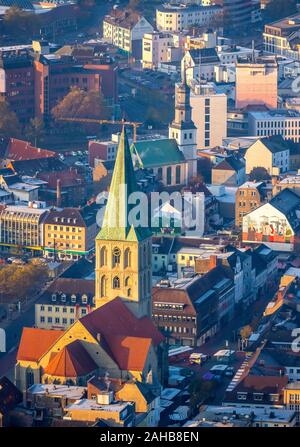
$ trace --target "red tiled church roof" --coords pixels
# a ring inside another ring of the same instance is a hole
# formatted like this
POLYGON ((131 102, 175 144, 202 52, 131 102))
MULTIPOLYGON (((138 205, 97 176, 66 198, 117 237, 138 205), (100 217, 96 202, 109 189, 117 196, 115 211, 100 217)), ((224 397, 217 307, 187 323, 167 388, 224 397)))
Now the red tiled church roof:
POLYGON ((63 348, 60 352, 56 353, 51 356, 50 361, 48 365, 45 369, 45 373, 50 375, 62 377, 77 377, 84 376, 97 369, 97 365, 84 348, 79 340, 76 340, 63 348))
POLYGON ((17 360, 38 361, 43 354, 64 334, 64 331, 56 330, 50 330, 35 328, 28 328, 24 327, 23 330, 21 339, 17 355, 17 360))

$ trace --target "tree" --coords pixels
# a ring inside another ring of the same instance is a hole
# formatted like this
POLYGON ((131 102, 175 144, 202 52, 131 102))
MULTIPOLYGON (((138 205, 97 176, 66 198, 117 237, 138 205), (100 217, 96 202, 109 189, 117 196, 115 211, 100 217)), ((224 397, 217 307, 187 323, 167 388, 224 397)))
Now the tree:
POLYGON ((3 20, 4 29, 7 34, 12 35, 19 37, 31 37, 39 32, 40 24, 40 19, 37 14, 31 12, 25 11, 15 6, 12 6, 5 12, 3 20))
POLYGON ((256 167, 254 168, 253 168, 249 175, 249 180, 254 181, 262 181, 269 180, 270 178, 270 176, 266 169, 263 167, 256 167))
POLYGON ((205 380, 199 377, 197 377, 191 381, 189 388, 190 396, 190 408, 193 413, 198 409, 200 405, 204 403, 209 398, 213 396, 215 388, 215 382, 211 381, 205 380))
POLYGON ((30 142, 36 146, 39 142, 42 136, 44 135, 45 131, 44 123, 42 119, 38 118, 33 118, 32 120, 31 118, 29 125, 26 127, 25 132, 27 138, 30 142))
POLYGON ((108 107, 106 106, 101 92, 93 90, 87 92, 77 87, 73 87, 67 95, 53 108, 51 112, 54 118, 57 120, 64 118, 85 118, 104 119, 108 117, 108 107))
POLYGON ((265 9, 265 13, 268 20, 270 20, 274 21, 293 14, 297 12, 297 0, 271 0, 267 5, 265 9))
POLYGON ((44 264, 38 264, 33 262, 22 266, 13 264, 4 266, 0 269, 0 289, 1 301, 12 302, 22 301, 24 298, 42 288, 48 277, 48 267, 44 264))
POLYGON ((0 101, 0 138, 9 138, 13 137, 18 138, 21 133, 21 127, 18 119, 16 114, 11 110, 6 101, 0 101))
POLYGON ((251 335, 253 331, 252 332, 252 327, 249 325, 247 325, 243 327, 240 331, 240 335, 243 340, 247 340, 251 335))

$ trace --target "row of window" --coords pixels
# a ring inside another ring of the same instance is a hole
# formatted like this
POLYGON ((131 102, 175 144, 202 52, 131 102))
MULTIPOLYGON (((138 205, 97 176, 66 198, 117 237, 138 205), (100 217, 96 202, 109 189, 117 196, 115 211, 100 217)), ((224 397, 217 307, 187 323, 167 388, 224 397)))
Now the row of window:
MULTIPOLYGON (((75 320, 72 318, 68 320, 67 318, 62 318, 62 319, 58 317, 52 318, 53 317, 48 317, 47 320, 47 323, 63 324, 64 325, 70 324, 70 325, 74 323, 75 320)), ((43 323, 45 323, 46 322, 46 318, 43 316, 40 317, 40 322, 43 323)))

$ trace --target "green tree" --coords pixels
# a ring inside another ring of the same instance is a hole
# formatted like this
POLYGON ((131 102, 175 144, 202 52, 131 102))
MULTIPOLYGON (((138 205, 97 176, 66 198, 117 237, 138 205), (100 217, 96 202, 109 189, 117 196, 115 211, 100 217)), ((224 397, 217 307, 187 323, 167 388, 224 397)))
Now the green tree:
POLYGON ((0 101, 0 138, 9 138, 13 137, 18 138, 21 133, 21 126, 18 119, 16 114, 12 111, 6 101, 0 101))
POLYGON ((249 175, 249 180, 254 181, 260 181, 269 180, 270 178, 270 176, 266 169, 263 167, 256 167, 254 168, 253 168, 249 175))
POLYGON ((35 146, 37 146, 40 140, 45 133, 45 129, 43 120, 39 118, 33 118, 28 125, 25 130, 25 133, 28 140, 35 146))

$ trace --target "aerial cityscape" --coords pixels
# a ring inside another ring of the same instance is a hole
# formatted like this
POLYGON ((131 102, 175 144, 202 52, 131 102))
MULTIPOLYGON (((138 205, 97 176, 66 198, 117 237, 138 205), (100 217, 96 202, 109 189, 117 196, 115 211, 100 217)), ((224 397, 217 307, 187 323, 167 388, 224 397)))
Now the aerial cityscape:
POLYGON ((121 428, 155 429, 153 441, 171 441, 175 438, 158 438, 159 429, 179 429, 187 436, 175 440, 191 442, 191 433, 203 428, 284 428, 300 426, 300 1, 285 0, 0 0, 0 439, 6 428, 24 427, 43 428, 98 428, 105 442, 133 441, 116 437, 121 428))

